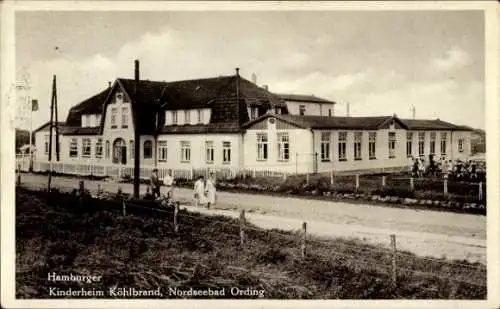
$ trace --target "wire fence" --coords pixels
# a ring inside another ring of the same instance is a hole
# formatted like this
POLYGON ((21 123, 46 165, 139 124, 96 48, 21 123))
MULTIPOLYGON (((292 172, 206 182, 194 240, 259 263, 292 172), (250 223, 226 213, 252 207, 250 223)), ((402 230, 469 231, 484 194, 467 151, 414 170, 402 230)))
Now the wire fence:
MULTIPOLYGON (((160 203, 142 200, 126 200, 119 189, 114 200, 122 203, 121 216, 142 215, 144 210, 172 221, 175 233, 181 233, 186 224, 194 224, 199 220, 209 223, 215 223, 219 226, 225 226, 227 230, 220 231, 233 239, 242 249, 252 245, 252 241, 257 241, 272 237, 282 239, 284 244, 292 248, 292 257, 303 261, 312 256, 320 257, 327 261, 332 261, 336 263, 343 259, 353 267, 364 266, 390 279, 393 286, 397 286, 399 278, 405 277, 432 278, 444 281, 467 284, 486 288, 486 270, 484 266, 427 257, 416 256, 410 253, 397 250, 396 241, 396 235, 390 235, 390 247, 363 245, 337 240, 331 240, 315 237, 307 232, 307 222, 305 222, 295 230, 288 232, 276 230, 267 230, 254 226, 248 222, 244 210, 240 211, 238 219, 232 221, 222 220, 216 217, 196 214, 185 209, 181 213, 178 202, 171 202, 167 208, 162 209, 160 203), (411 268, 417 260, 427 271, 411 268), (362 257, 371 259, 365 262, 362 257), (148 206, 140 205, 145 202, 148 206)), ((109 199, 109 195, 100 188, 93 198, 103 200, 109 199)), ((82 180, 77 190, 78 196, 83 197, 86 191, 82 180)), ((252 273, 253 270, 243 269, 252 273)), ((105 210, 116 210, 111 208, 105 210)))

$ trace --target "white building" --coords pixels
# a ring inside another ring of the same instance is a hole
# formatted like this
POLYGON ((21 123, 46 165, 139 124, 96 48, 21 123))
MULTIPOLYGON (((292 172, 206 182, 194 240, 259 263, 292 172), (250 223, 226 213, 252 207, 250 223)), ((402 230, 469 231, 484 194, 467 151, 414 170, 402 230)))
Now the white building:
MULTIPOLYGON (((370 169, 408 165, 408 155, 425 156, 431 153, 448 158, 466 157, 470 155, 470 128, 455 125, 438 120, 406 120, 395 117, 335 117, 333 111, 335 102, 311 96, 287 95, 274 94, 241 77, 238 71, 232 76, 172 82, 160 82, 141 80, 137 88, 137 119, 134 118, 132 101, 136 81, 128 79, 118 79, 105 90, 71 108, 65 123, 59 124, 60 138, 60 159, 57 163, 54 144, 52 159, 54 170, 66 173, 104 175, 133 174, 134 158, 134 125, 139 125, 141 177, 146 177, 153 167, 157 167, 161 173, 172 168, 178 177, 192 177, 195 171, 210 169, 225 171, 233 175, 242 170, 265 170, 294 173, 370 169)), ((36 155, 35 170, 48 170, 49 138, 49 123, 36 130, 36 155)))

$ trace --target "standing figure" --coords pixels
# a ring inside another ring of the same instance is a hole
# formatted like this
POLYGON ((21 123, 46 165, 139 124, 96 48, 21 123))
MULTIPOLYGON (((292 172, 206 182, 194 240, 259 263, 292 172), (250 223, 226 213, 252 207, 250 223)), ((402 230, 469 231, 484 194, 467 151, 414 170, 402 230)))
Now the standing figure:
POLYGON ((194 184, 194 194, 195 206, 199 206, 206 205, 207 203, 207 199, 205 193, 205 181, 203 176, 199 176, 197 180, 194 184))
POLYGON ((418 162, 418 176, 419 178, 423 177, 423 176, 425 169, 424 160, 422 159, 421 158, 418 162))
POLYGON ((158 175, 158 169, 155 168, 150 178, 150 182, 151 192, 153 196, 154 199, 158 198, 160 195, 160 181, 158 175))
POLYGON ((216 203, 216 191, 215 178, 213 173, 211 173, 208 178, 205 182, 205 195, 207 199, 207 208, 209 208, 216 203))
POLYGON ((166 194, 167 199, 171 200, 173 197, 173 193, 174 185, 175 183, 174 178, 172 175, 172 171, 170 168, 167 172, 167 174, 163 179, 163 183, 166 187, 165 196, 166 194))

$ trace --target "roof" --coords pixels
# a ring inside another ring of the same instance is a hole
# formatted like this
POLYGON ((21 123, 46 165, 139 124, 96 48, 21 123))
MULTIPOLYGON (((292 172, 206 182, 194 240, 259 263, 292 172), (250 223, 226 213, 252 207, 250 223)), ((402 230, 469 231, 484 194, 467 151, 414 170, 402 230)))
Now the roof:
POLYGON ((455 125, 450 123, 439 120, 414 120, 400 119, 394 116, 353 117, 321 116, 303 115, 282 115, 266 114, 256 119, 246 123, 243 127, 248 127, 255 123, 272 116, 281 120, 302 128, 315 129, 341 129, 364 130, 376 130, 380 128, 385 124, 392 120, 396 121, 404 128, 408 130, 452 130, 456 131, 465 130, 471 130, 468 127, 455 125))
POLYGON ((290 123, 302 128, 317 129, 344 129, 367 130, 375 130, 392 119, 400 121, 392 116, 366 117, 341 117, 323 116, 303 115, 305 116, 297 115, 283 115, 267 114, 245 124, 244 127, 247 127, 263 119, 271 116, 282 120, 282 121, 290 123))
MULTIPOLYGON (((32 132, 34 133, 47 129, 48 131, 49 127, 50 121, 47 121, 47 122, 43 124, 39 127, 32 132)), ((65 126, 65 122, 58 122, 59 129, 60 128, 62 127, 65 126)))
POLYGON ((70 109, 66 121, 66 123, 71 126, 81 126, 81 114, 102 114, 103 110, 104 103, 111 89, 110 87, 106 89, 74 106, 70 109))
MULTIPOLYGON (((69 126, 64 122, 58 122, 59 133, 65 135, 94 135, 99 134, 99 127, 87 127, 69 126)), ((49 127, 50 121, 41 126, 35 130, 34 131, 34 132, 43 131, 48 131, 49 127)))
POLYGON ((308 103, 321 103, 336 104, 336 102, 317 97, 313 95, 290 94, 289 94, 275 94, 277 95, 286 101, 292 101, 308 103))
POLYGON ((456 125, 454 124, 437 119, 436 120, 416 119, 401 119, 401 120, 409 130, 445 130, 468 131, 472 131, 473 129, 467 126, 456 125))
POLYGON ((177 125, 162 127, 159 131, 159 133, 168 134, 198 134, 202 133, 206 134, 215 133, 237 133, 241 132, 241 128, 238 122, 234 122, 230 123, 212 123, 204 125, 203 124, 191 125, 177 125))

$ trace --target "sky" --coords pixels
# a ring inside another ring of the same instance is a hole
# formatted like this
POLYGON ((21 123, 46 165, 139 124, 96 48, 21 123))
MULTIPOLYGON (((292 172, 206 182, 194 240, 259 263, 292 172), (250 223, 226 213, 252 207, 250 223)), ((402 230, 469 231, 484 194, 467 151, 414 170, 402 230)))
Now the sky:
POLYGON ((485 129, 484 50, 484 16, 482 11, 262 11, 217 12, 197 11, 130 12, 17 11, 15 17, 16 78, 19 82, 28 79, 31 88, 29 96, 39 100, 40 110, 33 113, 33 129, 49 120, 52 76, 57 75, 59 119, 64 121, 70 107, 101 91, 117 78, 134 78, 134 59, 139 59, 141 79, 173 81, 235 74, 235 68, 239 67, 241 76, 250 80, 252 73, 256 73, 258 86, 268 85, 271 92, 282 93, 311 94, 337 102, 335 115, 346 116, 346 106, 349 101, 351 116, 397 115, 402 118, 412 118, 412 105, 416 110, 416 118, 438 119, 485 129))

